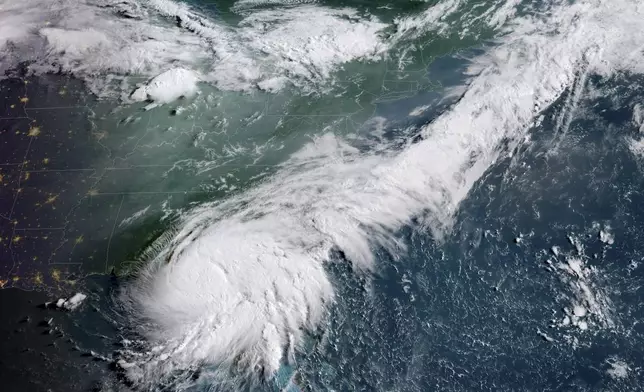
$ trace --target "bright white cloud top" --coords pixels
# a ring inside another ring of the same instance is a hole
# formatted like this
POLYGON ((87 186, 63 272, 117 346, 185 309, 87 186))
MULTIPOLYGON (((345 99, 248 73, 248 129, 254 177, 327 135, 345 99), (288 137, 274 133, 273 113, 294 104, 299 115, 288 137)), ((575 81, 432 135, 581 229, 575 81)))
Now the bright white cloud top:
MULTIPOLYGON (((129 86, 116 83, 127 75, 137 75, 145 79, 166 78, 172 69, 184 69, 201 75, 204 80, 222 89, 244 91, 258 88, 274 92, 290 84, 306 90, 315 89, 328 80, 331 72, 349 61, 375 59, 387 48, 379 34, 386 25, 371 17, 364 17, 350 9, 331 9, 313 5, 291 8, 268 9, 248 14, 238 25, 231 26, 217 19, 215 15, 203 15, 183 4, 167 0, 129 0, 125 1, 55 0, 44 6, 42 0, 28 0, 21 2, 2 0, 0 4, 0 73, 12 68, 22 61, 31 61, 30 69, 35 72, 68 72, 86 80, 95 93, 102 95, 120 93, 129 86)), ((190 88, 192 80, 187 80, 185 88, 190 88)))

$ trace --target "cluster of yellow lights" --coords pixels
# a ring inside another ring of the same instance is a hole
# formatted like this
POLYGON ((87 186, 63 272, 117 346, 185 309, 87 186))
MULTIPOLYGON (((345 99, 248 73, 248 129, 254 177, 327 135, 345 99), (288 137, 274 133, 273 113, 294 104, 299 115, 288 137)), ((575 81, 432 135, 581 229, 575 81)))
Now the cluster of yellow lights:
POLYGON ((57 199, 59 195, 55 194, 57 195, 50 195, 47 199, 45 203, 46 204, 50 204, 54 203, 57 199))
POLYGON ((33 137, 39 136, 41 132, 40 127, 34 126, 30 128, 28 132, 28 136, 33 137))

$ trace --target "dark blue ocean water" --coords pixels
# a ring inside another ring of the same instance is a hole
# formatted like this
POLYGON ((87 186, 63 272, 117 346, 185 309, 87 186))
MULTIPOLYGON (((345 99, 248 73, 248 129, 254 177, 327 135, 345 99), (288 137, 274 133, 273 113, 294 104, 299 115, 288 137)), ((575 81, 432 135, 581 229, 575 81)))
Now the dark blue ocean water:
POLYGON ((631 121, 633 105, 644 98, 637 88, 641 79, 605 80, 594 78, 587 87, 595 91, 612 91, 603 98, 582 101, 568 130, 555 132, 556 120, 564 108, 565 96, 546 112, 543 123, 531 131, 532 141, 490 170, 460 207, 457 225, 443 243, 435 243, 427 232, 411 226, 399 233, 409 246, 405 256, 380 254, 378 275, 372 283, 356 278, 342 262, 332 267, 338 289, 338 306, 332 310, 328 328, 319 338, 320 343, 302 361, 303 373, 312 390, 411 391, 542 391, 641 390, 644 377, 639 369, 644 362, 644 328, 639 323, 644 315, 644 269, 636 264, 644 258, 641 228, 644 224, 644 185, 640 161, 629 151, 626 138, 637 133, 631 121), (559 278, 563 275, 547 271, 545 260, 554 258, 550 250, 553 245, 572 255, 578 255, 568 236, 582 243, 589 265, 598 269, 594 282, 610 299, 615 327, 580 329, 549 326, 563 315, 562 308, 569 305, 570 287, 559 278), (607 373, 611 359, 617 357, 632 368, 627 378, 613 379, 607 373), (600 241, 594 222, 610 226, 616 242, 609 246, 600 241), (537 333, 542 332, 554 340, 549 342, 537 333), (571 344, 566 337, 577 339, 577 344, 571 344))

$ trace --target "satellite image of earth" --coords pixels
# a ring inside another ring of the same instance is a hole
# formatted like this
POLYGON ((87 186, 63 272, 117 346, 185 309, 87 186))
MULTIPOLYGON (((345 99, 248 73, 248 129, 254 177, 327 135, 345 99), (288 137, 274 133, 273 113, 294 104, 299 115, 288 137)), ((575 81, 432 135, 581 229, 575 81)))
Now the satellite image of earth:
POLYGON ((362 391, 644 391, 644 40, 644 1, 633 0, 0 0, 0 390, 4 392, 247 391, 273 392, 362 391))

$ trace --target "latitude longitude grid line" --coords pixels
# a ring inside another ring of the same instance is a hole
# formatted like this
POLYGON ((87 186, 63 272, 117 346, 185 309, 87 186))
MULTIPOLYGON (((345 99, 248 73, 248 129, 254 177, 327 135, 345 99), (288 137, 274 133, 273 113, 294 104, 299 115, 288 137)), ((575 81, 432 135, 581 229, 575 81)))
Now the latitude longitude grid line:
POLYGON ((66 228, 64 227, 48 227, 40 228, 42 227, 32 228, 26 227, 20 228, 22 227, 17 227, 16 226, 15 231, 52 231, 63 230, 66 228))
MULTIPOLYGON (((7 221, 12 222, 13 215, 17 201, 18 201, 20 193, 20 187, 24 170, 28 156, 29 155, 34 138, 30 138, 21 163, 18 165, 20 168, 17 179, 17 188, 14 189, 15 193, 9 213, 7 216, 1 215, 0 216, 7 221)), ((14 240, 16 233, 16 225, 14 224, 12 228, 11 235, 8 246, 9 253, 12 261, 12 265, 8 272, 8 275, 12 273, 16 267, 16 256, 13 248, 14 240)), ((31 119, 28 115, 24 107, 22 107, 25 115, 22 119, 31 119)), ((27 94, 27 89, 25 86, 25 97, 27 94)))
MULTIPOLYGON (((56 169, 45 169, 25 170, 25 172, 34 173, 45 173, 68 172, 73 172, 92 171, 96 172, 102 170, 109 171, 133 170, 151 168, 171 168, 177 166, 173 164, 161 164, 159 165, 138 165, 127 167, 85 168, 56 169)), ((224 168, 229 167, 239 168, 254 167, 275 167, 280 165, 278 164, 222 164, 216 167, 224 168)), ((21 164, 12 164, 6 166, 17 166, 21 164)))
POLYGON ((112 240, 117 224, 118 220, 123 204, 125 200, 125 195, 121 196, 121 201, 115 217, 113 225, 108 241, 106 248, 105 263, 105 273, 108 273, 109 254, 112 240))
POLYGON ((119 195, 123 196, 132 195, 160 195, 183 194, 208 194, 213 193, 212 191, 190 190, 185 190, 183 191, 143 191, 121 192, 101 192, 93 193, 90 197, 101 196, 110 196, 119 195))
POLYGON ((72 106, 61 106, 53 107, 55 106, 49 107, 25 107, 26 112, 27 111, 42 110, 55 110, 74 109, 89 108, 89 106, 85 105, 74 105, 72 106))

